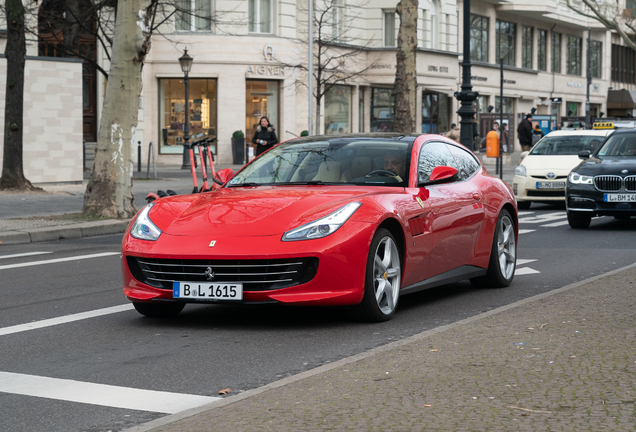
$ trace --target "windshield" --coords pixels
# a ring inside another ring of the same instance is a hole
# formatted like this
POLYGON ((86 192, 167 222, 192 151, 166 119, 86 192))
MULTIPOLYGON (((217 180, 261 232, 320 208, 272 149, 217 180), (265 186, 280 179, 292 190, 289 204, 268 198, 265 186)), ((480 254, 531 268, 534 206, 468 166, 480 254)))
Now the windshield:
POLYGON ((548 135, 538 142, 532 150, 530 155, 577 155, 580 151, 587 150, 593 153, 600 145, 605 138, 602 136, 578 135, 556 136, 550 136, 548 135))
POLYGON ((634 158, 636 155, 636 135, 632 134, 622 134, 618 135, 614 135, 609 138, 601 148, 596 156, 601 159, 608 157, 617 158, 634 158))
POLYGON ((370 139, 353 138, 322 141, 281 144, 260 157, 247 166, 228 183, 228 187, 268 185, 320 184, 340 184, 406 186, 407 182, 409 142, 392 139, 370 139))

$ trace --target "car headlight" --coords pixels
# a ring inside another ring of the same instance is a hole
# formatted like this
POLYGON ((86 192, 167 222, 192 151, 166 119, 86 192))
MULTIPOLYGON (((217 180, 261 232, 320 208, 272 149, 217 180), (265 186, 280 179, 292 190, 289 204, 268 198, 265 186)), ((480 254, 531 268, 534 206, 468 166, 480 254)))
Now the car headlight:
POLYGON ((141 210, 130 231, 131 236, 137 239, 144 240, 155 241, 158 239, 162 232, 150 219, 148 215, 150 210, 154 204, 150 203, 141 210))
POLYGON ((519 166, 515 167, 514 174, 520 176, 527 176, 527 174, 526 167, 523 165, 517 165, 519 166))
POLYGON ((351 202, 340 208, 334 212, 324 217, 289 231, 285 232, 282 238, 283 241, 292 241, 314 239, 326 237, 339 229, 355 212, 362 204, 359 202, 351 202))
POLYGON ((569 181, 574 184, 593 184, 593 177, 591 176, 587 176, 581 175, 575 172, 571 172, 569 175, 569 181))

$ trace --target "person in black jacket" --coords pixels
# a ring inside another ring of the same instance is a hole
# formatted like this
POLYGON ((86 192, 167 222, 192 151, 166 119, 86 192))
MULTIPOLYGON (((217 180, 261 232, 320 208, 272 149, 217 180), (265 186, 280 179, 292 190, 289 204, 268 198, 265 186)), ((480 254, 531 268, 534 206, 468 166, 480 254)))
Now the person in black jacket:
POLYGON ((256 156, 257 156, 264 152, 279 142, 275 133, 275 128, 269 121, 266 117, 262 117, 260 120, 253 138, 252 143, 256 144, 256 156))
POLYGON ((533 142, 533 129, 531 121, 532 121, 532 115, 528 114, 525 119, 521 121, 517 128, 518 138, 523 151, 529 151, 532 146, 533 142))

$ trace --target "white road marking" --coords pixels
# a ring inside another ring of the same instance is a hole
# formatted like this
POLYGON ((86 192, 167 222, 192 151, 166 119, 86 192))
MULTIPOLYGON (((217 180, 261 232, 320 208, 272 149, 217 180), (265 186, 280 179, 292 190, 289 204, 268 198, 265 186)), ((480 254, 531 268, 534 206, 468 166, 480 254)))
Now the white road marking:
POLYGON ((23 324, 0 328, 0 336, 31 330, 62 324, 95 317, 132 310, 134 308, 132 303, 116 306, 90 311, 54 318, 23 324))
POLYGON ((519 234, 523 234, 533 232, 537 230, 532 229, 520 229, 519 232, 519 234))
POLYGON ((46 254, 54 253, 51 251, 38 251, 38 252, 18 253, 20 254, 4 255, 0 256, 0 259, 16 258, 21 257, 46 254))
POLYGON ((522 268, 517 268, 515 271, 515 276, 531 274, 539 273, 541 272, 528 267, 524 267, 522 268))
POLYGON ((206 404, 219 399, 218 397, 213 397, 139 389, 84 382, 79 381, 5 372, 0 372, 0 392, 96 405, 118 408, 172 414, 206 404))
POLYGON ((545 214, 542 214, 535 217, 531 217, 519 219, 519 223, 541 223, 548 222, 554 220, 565 218, 567 217, 567 213, 549 213, 545 214))
POLYGON ((533 214, 536 212, 530 211, 519 211, 518 214, 520 216, 524 216, 528 215, 533 214))
POLYGON ((569 223, 566 219, 565 221, 561 221, 553 223, 542 225, 539 226, 541 227, 556 227, 566 225, 570 224, 569 223))
POLYGON ((40 265, 71 261, 102 257, 106 256, 119 255, 121 252, 106 252, 102 253, 76 256, 54 259, 49 260, 37 261, 15 264, 0 266, 0 270, 7 269, 24 267, 40 265))
POLYGON ((518 266, 526 264, 532 262, 537 261, 537 259, 517 259, 516 263, 517 265, 518 266))

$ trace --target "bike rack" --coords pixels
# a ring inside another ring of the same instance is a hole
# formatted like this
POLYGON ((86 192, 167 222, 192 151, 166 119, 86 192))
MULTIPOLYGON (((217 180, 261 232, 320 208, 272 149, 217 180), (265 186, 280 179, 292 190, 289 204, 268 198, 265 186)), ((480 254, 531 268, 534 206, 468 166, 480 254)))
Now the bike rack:
POLYGON ((149 175, 150 167, 150 159, 152 155, 152 163, 153 167, 154 179, 157 180, 156 160, 155 159, 154 148, 153 141, 149 143, 148 155, 147 172, 146 177, 150 176, 149 175))

